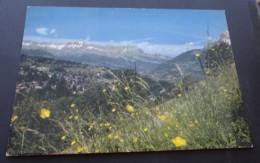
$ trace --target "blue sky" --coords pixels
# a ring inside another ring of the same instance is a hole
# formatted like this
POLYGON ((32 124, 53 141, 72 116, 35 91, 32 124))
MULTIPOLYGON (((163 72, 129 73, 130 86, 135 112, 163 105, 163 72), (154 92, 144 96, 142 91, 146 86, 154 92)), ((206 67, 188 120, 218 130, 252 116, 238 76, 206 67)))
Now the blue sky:
POLYGON ((102 45, 113 45, 117 46, 134 45, 138 46, 148 53, 158 53, 174 57, 180 53, 190 49, 203 47, 207 42, 207 24, 209 24, 209 31, 212 41, 219 39, 221 32, 228 29, 226 21, 225 12, 222 10, 187 10, 165 9, 139 9, 117 8, 94 8, 72 7, 28 7, 27 12, 24 34, 24 40, 40 41, 45 42, 54 42, 59 43, 78 40, 84 40, 91 43, 102 45))

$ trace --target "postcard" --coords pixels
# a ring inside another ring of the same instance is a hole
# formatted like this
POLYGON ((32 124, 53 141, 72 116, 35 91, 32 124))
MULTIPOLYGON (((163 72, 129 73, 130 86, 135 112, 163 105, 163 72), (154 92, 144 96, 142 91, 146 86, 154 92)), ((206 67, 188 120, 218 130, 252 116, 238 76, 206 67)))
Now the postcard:
POLYGON ((240 89, 226 18, 224 10, 149 9, 131 8, 60 7, 59 7, 29 6, 27 12, 19 67, 16 88, 16 93, 11 121, 7 156, 94 153, 103 153, 157 151, 212 149, 239 148, 248 148, 252 147, 250 135, 245 116, 245 110, 240 89))

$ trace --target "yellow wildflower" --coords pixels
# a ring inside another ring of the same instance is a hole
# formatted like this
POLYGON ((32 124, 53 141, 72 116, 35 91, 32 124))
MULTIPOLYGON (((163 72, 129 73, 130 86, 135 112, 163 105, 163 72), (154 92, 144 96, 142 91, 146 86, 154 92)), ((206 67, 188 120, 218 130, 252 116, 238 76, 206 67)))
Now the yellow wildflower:
POLYGON ((212 40, 212 37, 209 36, 207 39, 210 40, 212 40))
POLYGON ((72 114, 69 118, 70 119, 74 118, 73 117, 72 114))
POLYGON ((177 147, 187 146, 186 145, 186 140, 178 136, 176 138, 172 138, 172 143, 177 147))
POLYGON ((126 107, 126 110, 129 112, 134 112, 134 108, 132 106, 128 104, 126 107))
POLYGON ((225 87, 223 90, 223 92, 227 92, 228 91, 225 87))
POLYGON ((156 105, 155 110, 159 110, 161 109, 157 106, 156 105))
POLYGON ((42 108, 41 110, 40 117, 43 119, 50 117, 50 110, 45 108, 42 108))
POLYGON ((163 135, 168 138, 168 134, 166 133, 163 135))
POLYGON ((80 152, 85 149, 82 147, 78 147, 77 150, 77 152, 80 152))
POLYGON ((100 127, 104 126, 104 123, 102 123, 101 122, 100 127))
POLYGON ((90 125, 88 129, 90 131, 93 127, 93 125, 90 125))
POLYGON ((105 125, 106 127, 111 125, 109 124, 111 123, 106 122, 108 123, 105 123, 105 125))
POLYGON ((112 88, 112 91, 116 90, 116 87, 114 85, 112 88))
POLYGON ((115 112, 116 110, 116 108, 114 108, 110 111, 115 112))
POLYGON ((61 139, 64 140, 66 139, 66 136, 62 136, 61 139))
POLYGON ((176 96, 181 97, 183 95, 180 93, 176 96))
POLYGON ((200 122, 197 120, 195 120, 195 123, 198 124, 200 122))
POLYGON ((79 110, 77 109, 74 111, 79 112, 79 110))
POLYGON ((101 90, 103 91, 104 94, 106 91, 106 89, 101 90))
POLYGON ((84 132, 80 132, 80 135, 84 134, 82 133, 84 132))
POLYGON ((72 104, 71 105, 72 108, 76 106, 75 105, 74 103, 72 104))
POLYGON ((109 133, 108 138, 112 138, 112 135, 110 134, 109 133))
POLYGON ((110 126, 109 129, 110 130, 113 128, 110 126))
POLYGON ((114 82, 115 83, 117 83, 119 81, 115 79, 114 82))
POLYGON ((147 132, 148 130, 148 128, 144 128, 144 131, 147 132))
POLYGON ((206 74, 210 74, 211 72, 211 70, 209 68, 206 73, 206 74))
POLYGON ((113 137, 115 138, 113 139, 118 139, 120 137, 117 135, 113 137))
POLYGON ((198 53, 195 54, 196 57, 200 57, 200 54, 198 53))
POLYGON ((76 142, 75 138, 71 143, 71 145, 74 145, 76 142))
POLYGON ((14 122, 18 117, 16 114, 15 116, 11 118, 11 122, 14 122))
POLYGON ((78 118, 78 116, 75 116, 74 119, 77 120, 78 118))
POLYGON ((97 148, 95 151, 95 153, 99 153, 100 152, 97 148))
POLYGON ((131 116, 134 116, 136 114, 132 113, 131 112, 131 116))
POLYGON ((20 129, 23 130, 26 128, 23 126, 21 126, 20 129))
POLYGON ((161 120, 169 123, 171 122, 171 120, 170 116, 169 116, 161 115, 163 116, 158 116, 161 120))
POLYGON ((124 143, 124 140, 122 139, 119 140, 121 141, 119 142, 124 143))
POLYGON ((124 88, 126 91, 129 90, 130 87, 128 86, 127 86, 124 88))
POLYGON ((123 119, 121 116, 119 120, 122 121, 123 119))
POLYGON ((133 138, 133 142, 137 143, 136 142, 139 140, 137 139, 139 138, 135 137, 133 138))

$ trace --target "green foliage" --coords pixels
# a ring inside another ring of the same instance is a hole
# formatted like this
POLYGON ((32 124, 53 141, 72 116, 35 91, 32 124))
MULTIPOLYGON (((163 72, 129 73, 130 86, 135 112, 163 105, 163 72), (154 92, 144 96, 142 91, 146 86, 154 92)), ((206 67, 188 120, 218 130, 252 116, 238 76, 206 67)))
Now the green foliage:
POLYGON ((228 65, 232 65, 230 64, 234 63, 233 53, 230 45, 228 45, 228 44, 223 42, 218 45, 213 46, 212 48, 208 50, 208 52, 205 57, 206 68, 210 69, 213 72, 217 71, 217 70, 223 66, 228 65))

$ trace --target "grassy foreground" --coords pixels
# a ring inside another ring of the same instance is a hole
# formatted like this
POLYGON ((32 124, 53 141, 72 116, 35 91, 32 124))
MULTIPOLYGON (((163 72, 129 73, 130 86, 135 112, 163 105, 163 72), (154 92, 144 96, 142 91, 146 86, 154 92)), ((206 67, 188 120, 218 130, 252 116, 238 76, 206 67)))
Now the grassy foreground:
POLYGON ((11 134, 7 154, 12 155, 47 154, 90 153, 126 152, 137 151, 149 151, 195 149, 228 148, 251 147, 251 142, 248 127, 246 122, 243 104, 234 62, 232 53, 229 46, 224 43, 211 49, 205 57, 207 69, 204 69, 203 59, 200 54, 196 54, 193 58, 198 60, 204 74, 204 79, 197 81, 189 81, 183 80, 175 84, 174 90, 165 100, 163 97, 157 98, 154 94, 149 84, 139 75, 130 71, 121 72, 119 71, 113 74, 113 82, 111 86, 103 85, 97 85, 91 81, 92 89, 86 91, 81 95, 42 100, 25 95, 21 96, 16 95, 16 102, 14 108, 11 127, 11 134), (22 99, 17 102, 18 97, 22 99))
MULTIPOLYGON (((105 106, 98 103, 102 101, 96 101, 99 109, 99 114, 95 114, 92 108, 82 108, 79 98, 62 98, 58 101, 48 101, 36 102, 29 98, 24 100, 20 107, 25 110, 19 110, 15 108, 12 120, 13 134, 10 141, 8 154, 17 154, 80 153, 119 152, 182 149, 223 148, 243 147, 250 146, 250 138, 247 125, 244 116, 244 110, 235 69, 235 66, 224 67, 213 75, 208 74, 207 79, 191 85, 190 84, 188 89, 182 91, 173 99, 158 105, 153 105, 151 101, 143 98, 135 93, 135 87, 139 85, 149 91, 148 85, 140 79, 134 81, 131 78, 119 81, 118 79, 114 81, 115 86, 111 89, 102 88, 104 89, 97 90, 103 95, 105 106), (27 114, 31 111, 31 115, 27 114)), ((84 100, 88 100, 88 96, 84 96, 84 100)), ((183 87, 185 83, 178 83, 183 87)))

